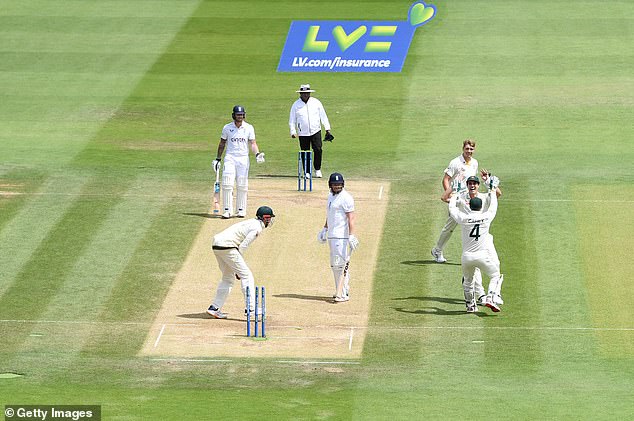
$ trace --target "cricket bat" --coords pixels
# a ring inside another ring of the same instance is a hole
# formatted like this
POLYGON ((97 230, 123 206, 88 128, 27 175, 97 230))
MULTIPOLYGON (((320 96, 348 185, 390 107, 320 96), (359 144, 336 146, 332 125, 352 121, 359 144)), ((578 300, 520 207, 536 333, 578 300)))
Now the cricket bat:
POLYGON ((215 214, 219 214, 220 210, 220 183, 219 178, 220 170, 219 166, 216 172, 216 176, 214 186, 213 207, 213 213, 215 214))

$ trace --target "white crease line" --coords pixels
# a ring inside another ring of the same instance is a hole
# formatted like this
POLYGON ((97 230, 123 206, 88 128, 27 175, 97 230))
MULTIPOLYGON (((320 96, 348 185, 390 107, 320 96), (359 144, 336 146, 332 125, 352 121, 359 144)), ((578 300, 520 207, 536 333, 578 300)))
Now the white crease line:
POLYGON ((183 362, 231 362, 234 360, 226 359, 183 359, 163 358, 154 358, 149 360, 154 361, 164 361, 183 362))
POLYGON ((164 324, 163 324, 158 336, 154 344, 154 348, 156 348, 157 347, 163 333, 165 329, 166 325, 164 324))
POLYGON ((291 360, 278 360, 277 363, 290 364, 328 364, 351 365, 357 365, 361 363, 357 361, 311 361, 291 360))
MULTIPOLYGON (((355 326, 333 325, 267 325, 267 328, 280 329, 289 329, 306 330, 318 328, 333 329, 357 329, 374 330, 378 331, 385 330, 522 330, 585 331, 634 331, 634 327, 618 327, 614 328, 604 327, 555 327, 533 326, 355 326)), ((154 322, 111 322, 105 321, 41 320, 23 320, 1 319, 0 323, 67 324, 113 325, 130 325, 145 326, 154 324, 154 322)), ((207 327, 209 323, 165 323, 166 326, 207 327)))
POLYGON ((383 185, 381 185, 379 191, 378 199, 381 200, 382 198, 384 188, 383 185))
POLYGON ((352 328, 350 329, 350 333, 348 349, 350 351, 352 350, 352 346, 354 333, 354 328, 352 328))

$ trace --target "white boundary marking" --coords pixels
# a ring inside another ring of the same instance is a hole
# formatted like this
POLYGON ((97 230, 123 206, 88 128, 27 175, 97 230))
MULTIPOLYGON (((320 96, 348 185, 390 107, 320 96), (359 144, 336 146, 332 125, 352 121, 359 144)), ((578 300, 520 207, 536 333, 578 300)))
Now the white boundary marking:
POLYGON ((163 333, 165 329, 166 325, 164 324, 163 324, 158 336, 154 344, 154 348, 156 348, 157 347, 163 333))
MULTIPOLYGON (((273 362, 280 364, 291 364, 306 365, 310 364, 315 365, 358 365, 362 363, 359 361, 318 361, 310 360, 306 361, 298 360, 276 360, 273 362)), ((163 362, 191 362, 214 363, 231 363, 238 360, 226 359, 199 359, 177 358, 151 358, 150 361, 163 362)))

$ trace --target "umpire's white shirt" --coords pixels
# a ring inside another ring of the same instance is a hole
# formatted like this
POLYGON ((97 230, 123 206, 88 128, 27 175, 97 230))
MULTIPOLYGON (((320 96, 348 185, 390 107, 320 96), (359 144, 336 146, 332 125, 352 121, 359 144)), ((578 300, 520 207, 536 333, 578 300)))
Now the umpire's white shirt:
POLYGON ((329 239, 338 238, 349 238, 349 230, 348 219, 346 213, 353 212, 354 210, 354 198, 344 189, 336 195, 331 192, 329 194, 327 208, 327 214, 328 236, 329 239))
POLYGON ((478 161, 473 157, 467 164, 462 153, 461 155, 451 160, 444 172, 446 174, 450 177, 450 182, 453 186, 453 181, 458 181, 462 183, 461 185, 460 192, 467 190, 466 179, 471 176, 478 176, 478 161))
POLYGON ((305 104, 300 98, 291 106, 289 122, 290 130, 290 135, 310 136, 321 130, 322 123, 326 131, 331 129, 330 124, 322 103, 317 99, 311 96, 305 104))
POLYGON ((228 123, 223 128, 221 138, 227 141, 226 148, 226 155, 237 157, 249 156, 249 142, 255 139, 255 132, 253 126, 245 121, 243 121, 240 127, 236 127, 235 122, 228 123))
POLYGON ((264 223, 257 218, 253 218, 235 224, 217 234, 213 237, 212 246, 227 247, 236 247, 242 254, 250 244, 262 231, 264 227, 264 223))

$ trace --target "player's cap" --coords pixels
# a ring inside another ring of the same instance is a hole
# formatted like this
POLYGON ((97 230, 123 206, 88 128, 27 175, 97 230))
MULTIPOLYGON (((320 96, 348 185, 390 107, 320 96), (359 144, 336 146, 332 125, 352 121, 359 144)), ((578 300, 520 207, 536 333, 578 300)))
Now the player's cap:
POLYGON ((315 92, 315 90, 312 90, 310 86, 310 84, 301 84, 299 90, 295 91, 298 93, 308 93, 315 92))
POLYGON ((480 211, 482 208, 482 200, 478 197, 472 197, 469 202, 469 206, 472 211, 480 211))
POLYGON ((466 182, 472 181, 478 184, 480 184, 480 182, 477 176, 471 176, 467 178, 466 182))

